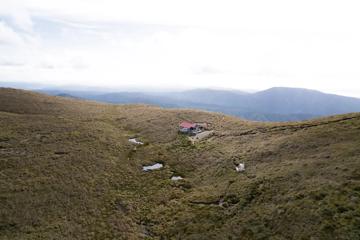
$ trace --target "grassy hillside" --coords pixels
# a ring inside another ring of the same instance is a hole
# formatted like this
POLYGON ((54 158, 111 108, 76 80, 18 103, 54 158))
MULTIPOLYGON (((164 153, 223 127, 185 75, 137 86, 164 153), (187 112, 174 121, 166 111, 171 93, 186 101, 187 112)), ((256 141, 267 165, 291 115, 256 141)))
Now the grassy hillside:
POLYGON ((268 124, 244 121, 224 115, 198 111, 182 110, 167 110, 147 105, 108 105, 67 98, 53 97, 20 90, 0 89, 0 239, 360 239, 360 114, 351 114, 305 122, 268 124), (216 134, 210 139, 191 145, 185 137, 177 134, 177 124, 183 119, 210 122, 216 134), (165 168, 150 172, 142 172, 142 165, 162 162, 165 168), (128 142, 129 137, 136 136, 146 144, 136 147, 128 142), (244 162, 247 169, 242 173, 235 172, 235 163, 244 162), (169 179, 174 175, 180 175, 185 179, 174 183, 169 179))

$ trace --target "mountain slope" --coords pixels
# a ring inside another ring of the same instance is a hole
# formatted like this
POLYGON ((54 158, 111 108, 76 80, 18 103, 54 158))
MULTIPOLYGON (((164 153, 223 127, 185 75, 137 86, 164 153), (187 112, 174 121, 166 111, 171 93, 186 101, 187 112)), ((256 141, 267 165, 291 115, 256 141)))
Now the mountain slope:
POLYGON ((145 105, 109 105, 58 97, 51 97, 30 92, 10 89, 0 89, 0 215, 0 239, 199 239, 357 239, 360 234, 360 149, 360 114, 351 114, 297 123, 254 123, 223 115, 206 112, 174 109, 168 110, 145 105), (209 139, 192 145, 181 135, 177 134, 177 124, 182 120, 206 121, 212 124, 216 134, 209 139), (164 168, 151 172, 142 172, 142 166, 156 162, 164 163, 164 168), (127 139, 135 135, 146 144, 135 147, 127 139), (244 173, 237 173, 234 165, 244 161, 246 169, 244 173), (180 175, 185 179, 176 183, 169 179, 174 175, 180 175))
POLYGON ((263 121, 294 121, 310 119, 318 117, 355 112, 360 112, 360 99, 340 96, 331 94, 327 94, 317 91, 304 89, 288 88, 272 88, 267 90, 255 93, 247 93, 235 91, 200 89, 178 92, 152 93, 131 92, 105 93, 61 91, 45 91, 50 94, 55 95, 63 93, 82 98, 104 102, 125 104, 134 103, 154 104, 162 107, 173 108, 188 108, 201 109, 215 112, 219 112, 252 120, 263 121))
POLYGON ((265 112, 272 108, 272 113, 283 114, 312 114, 320 116, 326 115, 339 114, 354 112, 360 112, 360 99, 329 94, 325 94, 321 92, 312 90, 288 88, 271 88, 271 89, 253 94, 254 110, 265 112))

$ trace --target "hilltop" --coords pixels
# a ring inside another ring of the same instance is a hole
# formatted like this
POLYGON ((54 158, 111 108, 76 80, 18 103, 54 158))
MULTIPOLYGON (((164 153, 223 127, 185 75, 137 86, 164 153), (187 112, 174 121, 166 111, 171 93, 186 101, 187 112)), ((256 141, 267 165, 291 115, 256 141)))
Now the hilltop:
POLYGON ((168 108, 186 108, 199 109, 222 113, 256 121, 284 122, 289 121, 297 121, 313 119, 319 117, 356 112, 360 112, 360 99, 355 98, 323 93, 318 91, 298 88, 275 87, 262 91, 251 93, 227 90, 197 89, 185 91, 173 92, 115 92, 111 93, 107 92, 81 91, 71 91, 63 89, 47 90, 39 91, 53 95, 62 95, 66 94, 85 99, 94 100, 102 102, 128 104, 152 104, 168 108))
POLYGON ((360 235, 360 115, 356 113, 316 119, 310 121, 286 123, 268 123, 252 122, 216 113, 183 109, 167 109, 143 104, 127 105, 114 105, 61 97, 55 97, 32 92, 5 88, 0 88, 0 239, 357 239, 360 235), (184 120, 210 123, 215 135, 194 145, 183 135, 178 134, 178 123, 184 120), (144 172, 142 166, 161 162, 164 167, 156 171, 144 172), (245 163, 245 171, 240 173, 234 171, 237 163, 245 163), (145 144, 136 146, 127 140, 134 136, 145 144), (171 181, 173 175, 181 176, 183 180, 171 181))

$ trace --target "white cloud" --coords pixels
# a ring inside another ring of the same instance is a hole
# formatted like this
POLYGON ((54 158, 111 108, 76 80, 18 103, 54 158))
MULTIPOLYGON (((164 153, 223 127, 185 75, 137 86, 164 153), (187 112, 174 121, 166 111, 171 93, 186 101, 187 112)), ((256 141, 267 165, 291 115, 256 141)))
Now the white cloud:
POLYGON ((45 15, 54 16, 61 16, 81 20, 104 21, 119 21, 142 22, 157 24, 228 28, 233 28, 253 30, 282 30, 329 31, 343 31, 352 30, 357 27, 358 13, 357 8, 359 3, 354 0, 345 0, 341 2, 333 0, 305 0, 300 2, 296 2, 285 0, 276 0, 272 1, 264 0, 245 1, 231 0, 196 0, 198 1, 184 0, 180 1, 156 0, 149 1, 145 0, 120 1, 116 0, 104 0, 100 2, 97 0, 77 1, 67 0, 57 1, 35 0, 27 0, 22 3, 29 9, 45 15))
POLYGON ((11 21, 16 28, 20 30, 25 32, 30 33, 32 32, 33 24, 30 14, 27 8, 23 5, 21 0, 5 0, 1 3, 0 12, 0 16, 5 16, 11 19, 11 21))
POLYGON ((20 35, 17 33, 9 26, 4 22, 0 21, 0 44, 7 44, 18 45, 23 43, 23 41, 20 35))
POLYGON ((5 0, 0 9, 0 16, 8 16, 10 20, 0 22, 0 41, 17 44, 1 48, 3 62, 20 62, 25 64, 14 69, 9 66, 0 67, 0 76, 9 79, 49 82, 59 84, 77 84, 119 86, 125 85, 171 87, 181 86, 194 87, 219 87, 249 89, 260 89, 276 86, 304 87, 360 96, 360 58, 360 34, 358 9, 360 5, 357 1, 307 0, 297 2, 285 0, 259 0, 249 1, 221 0, 174 1, 156 0, 149 1, 145 0, 120 1, 116 0, 89 0, 85 1, 61 0, 48 1, 44 0, 5 0))
POLYGON ((12 16, 14 24, 20 29, 26 32, 27 32, 31 33, 33 30, 33 23, 30 16, 29 15, 25 10, 19 10, 21 11, 16 11, 12 16))

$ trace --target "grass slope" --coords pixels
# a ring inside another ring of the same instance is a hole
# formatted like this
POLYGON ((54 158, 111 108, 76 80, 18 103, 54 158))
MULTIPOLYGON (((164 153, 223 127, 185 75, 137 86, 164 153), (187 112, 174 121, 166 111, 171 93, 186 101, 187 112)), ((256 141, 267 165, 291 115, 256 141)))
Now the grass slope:
POLYGON ((14 89, 0 89, 0 239, 359 239, 360 232, 360 114, 351 114, 297 123, 276 123, 268 124, 244 121, 224 115, 199 111, 181 110, 167 110, 147 105, 108 105, 65 98, 48 96, 14 89), (177 134, 177 123, 183 119, 210 122, 216 134, 208 140, 192 145, 182 136, 177 134), (151 172, 142 172, 142 165, 160 162, 164 164, 164 169, 151 172), (138 136, 145 144, 136 148, 127 141, 130 136, 138 136), (245 161, 246 171, 240 174, 235 172, 234 165, 245 161), (169 179, 174 174, 184 177, 183 181, 173 182, 169 179))

